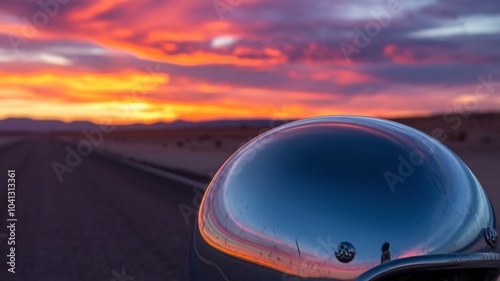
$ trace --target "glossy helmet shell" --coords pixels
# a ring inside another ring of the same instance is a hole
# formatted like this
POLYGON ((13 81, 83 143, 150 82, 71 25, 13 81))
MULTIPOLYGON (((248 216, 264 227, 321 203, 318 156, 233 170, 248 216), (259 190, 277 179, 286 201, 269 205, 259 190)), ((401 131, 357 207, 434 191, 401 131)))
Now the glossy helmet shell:
MULTIPOLYGON (((495 242, 484 238, 488 231, 495 233, 495 219, 491 205, 480 184, 468 167, 449 149, 431 137, 413 128, 392 121, 364 117, 340 116, 308 119, 287 124, 267 132, 254 139, 240 149, 222 166, 209 185, 201 205, 195 232, 195 243, 190 261, 208 264, 223 276, 220 280, 233 280, 223 268, 228 260, 261 268, 253 277, 262 280, 287 280, 283 275, 326 280, 352 280, 383 263, 417 256, 494 251, 495 242), (266 279, 264 275, 273 272, 275 279, 266 279), (206 246, 196 248, 200 242, 206 246)), ((191 280, 203 280, 193 276, 191 280)))

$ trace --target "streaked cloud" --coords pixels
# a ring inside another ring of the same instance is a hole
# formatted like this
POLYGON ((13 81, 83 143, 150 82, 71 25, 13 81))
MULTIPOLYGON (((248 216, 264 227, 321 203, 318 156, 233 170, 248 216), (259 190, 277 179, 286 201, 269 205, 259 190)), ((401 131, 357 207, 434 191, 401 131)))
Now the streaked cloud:
POLYGON ((11 62, 15 62, 19 61, 33 63, 41 63, 57 65, 63 66, 67 66, 71 65, 71 61, 63 56, 56 54, 44 52, 29 53, 21 52, 23 53, 18 53, 14 55, 10 52, 6 52, 0 49, 0 63, 11 62))
POLYGON ((232 36, 219 36, 217 37, 212 39, 211 44, 212 47, 217 48, 222 47, 229 46, 233 44, 237 41, 237 38, 232 36))
POLYGON ((411 37, 420 38, 434 38, 438 37, 461 36, 481 35, 498 34, 500 33, 500 15, 492 16, 479 15, 477 16, 470 16, 456 19, 449 23, 446 23, 442 26, 416 31, 409 34, 411 37))

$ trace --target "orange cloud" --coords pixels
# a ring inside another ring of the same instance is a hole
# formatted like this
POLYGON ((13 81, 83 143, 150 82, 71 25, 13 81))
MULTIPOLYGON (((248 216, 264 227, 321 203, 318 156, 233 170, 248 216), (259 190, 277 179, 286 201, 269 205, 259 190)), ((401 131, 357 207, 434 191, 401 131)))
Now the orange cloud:
POLYGON ((288 73, 289 77, 296 79, 298 78, 303 79, 311 79, 315 81, 330 81, 337 85, 355 85, 361 83, 371 82, 376 81, 376 79, 366 74, 364 74, 358 71, 346 69, 321 69, 318 71, 304 71, 290 70, 288 73))
MULTIPOLYGON (((13 90, 16 89, 20 91, 27 89, 36 89, 45 88, 44 92, 53 91, 56 98, 70 101, 99 101, 114 100, 121 95, 131 93, 130 95, 143 91, 150 91, 155 90, 157 86, 168 82, 168 76, 139 73, 107 74, 73 73, 53 73, 15 74, 1 73, 0 88, 13 90)), ((39 95, 34 91, 32 91, 33 95, 39 95)))
POLYGON ((104 12, 108 11, 112 8, 127 2, 127 0, 101 0, 99 1, 95 1, 92 5, 88 5, 81 9, 75 10, 70 14, 71 20, 91 20, 95 17, 104 12))
POLYGON ((403 64, 412 64, 417 63, 417 59, 416 59, 412 50, 407 48, 402 48, 397 46, 393 44, 390 44, 385 46, 383 51, 385 55, 389 57, 393 62, 395 62, 403 64))

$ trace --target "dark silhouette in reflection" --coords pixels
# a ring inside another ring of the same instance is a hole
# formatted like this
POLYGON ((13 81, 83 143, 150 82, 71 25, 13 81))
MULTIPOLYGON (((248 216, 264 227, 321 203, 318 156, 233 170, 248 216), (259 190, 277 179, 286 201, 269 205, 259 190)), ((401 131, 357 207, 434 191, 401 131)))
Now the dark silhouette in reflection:
POLYGON ((382 263, 383 263, 387 262, 391 260, 391 257, 389 249, 390 245, 388 242, 385 242, 382 246, 381 251, 382 249, 381 262, 382 263))

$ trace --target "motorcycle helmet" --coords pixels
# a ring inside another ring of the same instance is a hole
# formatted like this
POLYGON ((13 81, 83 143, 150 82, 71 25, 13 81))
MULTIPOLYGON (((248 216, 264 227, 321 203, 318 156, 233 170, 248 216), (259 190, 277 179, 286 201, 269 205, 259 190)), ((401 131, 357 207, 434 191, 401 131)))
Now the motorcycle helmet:
POLYGON ((425 133, 393 121, 374 118, 347 116, 334 116, 308 119, 286 124, 260 135, 242 147, 227 160, 214 177, 207 189, 201 204, 191 244, 190 263, 190 281, 303 280, 498 280, 500 265, 500 254, 496 246, 498 238, 494 213, 489 200, 477 179, 463 161, 445 146, 425 133))

